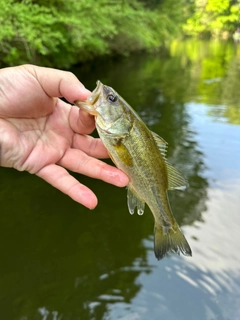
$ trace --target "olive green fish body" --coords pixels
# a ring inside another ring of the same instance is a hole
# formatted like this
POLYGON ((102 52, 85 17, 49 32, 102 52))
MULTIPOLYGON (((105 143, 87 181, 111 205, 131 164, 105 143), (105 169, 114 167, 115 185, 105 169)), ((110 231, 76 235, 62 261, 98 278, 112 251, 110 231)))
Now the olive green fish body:
POLYGON ((108 151, 111 158, 117 167, 127 174, 130 180, 128 187, 128 207, 131 214, 133 214, 136 207, 139 215, 143 214, 145 203, 148 205, 154 217, 155 223, 155 237, 154 246, 156 258, 161 259, 169 250, 178 253, 182 252, 185 255, 191 255, 191 250, 185 238, 181 232, 175 219, 172 214, 167 195, 167 190, 184 187, 185 182, 179 172, 168 163, 165 157, 167 144, 163 139, 156 134, 150 131, 135 111, 113 89, 98 82, 97 87, 86 102, 76 102, 76 104, 95 116, 96 122, 96 127, 100 137, 108 151))
POLYGON ((111 137, 99 128, 97 127, 99 134, 111 157, 116 166, 124 172, 130 177, 130 181, 128 188, 139 198, 145 203, 147 203, 154 215, 156 221, 159 225, 166 224, 172 224, 173 220, 166 195, 167 186, 166 175, 166 166, 162 156, 155 142, 151 132, 147 129, 143 123, 135 122, 129 132, 123 137, 115 135, 111 137), (139 137, 139 132, 143 133, 139 137))

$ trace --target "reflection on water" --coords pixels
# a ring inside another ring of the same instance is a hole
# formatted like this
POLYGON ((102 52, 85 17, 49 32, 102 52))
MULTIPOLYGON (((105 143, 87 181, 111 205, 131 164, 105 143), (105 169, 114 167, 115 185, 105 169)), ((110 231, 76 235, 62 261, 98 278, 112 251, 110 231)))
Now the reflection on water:
POLYGON ((198 41, 191 41, 188 43, 181 43, 177 42, 172 43, 171 50, 172 56, 180 58, 182 67, 188 69, 190 62, 190 75, 191 81, 188 86, 184 91, 184 101, 193 99, 193 100, 207 104, 209 108, 209 115, 214 116, 216 119, 220 119, 235 124, 240 124, 240 67, 240 48, 239 44, 233 45, 233 42, 220 42, 216 41, 208 42, 204 44, 198 41))
POLYGON ((83 208, 37 178, 25 173, 20 173, 7 169, 0 169, 0 197, 1 201, 0 228, 0 250, 1 254, 0 275, 0 319, 33 320, 122 319, 200 319, 239 319, 240 282, 239 233, 240 218, 239 214, 240 200, 240 156, 239 96, 239 47, 229 43, 203 43, 195 42, 173 43, 170 57, 141 56, 92 64, 74 71, 86 86, 93 89, 97 79, 115 88, 140 114, 149 127, 169 142, 168 155, 169 161, 187 177, 190 186, 186 191, 169 192, 173 212, 191 245, 193 252, 192 258, 169 255, 160 262, 156 260, 153 251, 153 220, 149 210, 142 216, 128 214, 126 202, 126 190, 110 186, 98 181, 75 175, 81 182, 86 184, 96 192, 99 198, 98 208, 92 211, 83 208))

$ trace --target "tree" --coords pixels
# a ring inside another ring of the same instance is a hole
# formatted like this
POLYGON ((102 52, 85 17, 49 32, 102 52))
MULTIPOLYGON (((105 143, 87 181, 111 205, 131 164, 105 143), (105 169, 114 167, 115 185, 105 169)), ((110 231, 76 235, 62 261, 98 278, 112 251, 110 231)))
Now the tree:
POLYGON ((189 18, 184 26, 184 30, 187 35, 194 36, 203 36, 210 35, 216 37, 226 37, 233 33, 237 27, 239 23, 240 19, 240 0, 195 0, 195 11, 193 15, 189 18))
POLYGON ((79 0, 59 1, 53 0, 49 1, 43 0, 34 1, 28 0, 21 1, 13 0, 0 0, 1 13, 0 18, 0 34, 1 62, 10 65, 29 62, 68 68, 73 64, 96 56, 115 53, 122 54, 137 50, 151 50, 160 46, 166 37, 169 23, 159 11, 147 8, 144 3, 136 0, 122 0, 116 1, 112 0, 79 0))

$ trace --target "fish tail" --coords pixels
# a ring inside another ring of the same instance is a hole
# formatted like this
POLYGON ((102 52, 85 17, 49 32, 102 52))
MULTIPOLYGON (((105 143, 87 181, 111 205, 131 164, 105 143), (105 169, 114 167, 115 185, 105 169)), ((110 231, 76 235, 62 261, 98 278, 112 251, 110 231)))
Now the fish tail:
POLYGON ((176 225, 174 229, 173 228, 166 230, 166 228, 162 227, 155 226, 154 248, 156 258, 159 260, 163 258, 166 254, 167 252, 171 251, 178 254, 182 253, 184 255, 188 256, 192 256, 192 252, 190 247, 185 237, 182 233, 180 229, 176 223, 176 225))

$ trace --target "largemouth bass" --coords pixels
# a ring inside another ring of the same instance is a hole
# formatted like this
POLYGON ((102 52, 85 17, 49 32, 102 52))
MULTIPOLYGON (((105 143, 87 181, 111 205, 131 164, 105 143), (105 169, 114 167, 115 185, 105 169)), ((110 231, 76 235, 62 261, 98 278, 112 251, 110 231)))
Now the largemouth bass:
POLYGON ((133 214, 136 207, 139 215, 143 215, 145 203, 148 205, 154 217, 155 223, 154 249, 155 255, 158 260, 162 258, 170 251, 180 254, 181 253, 188 256, 192 255, 190 246, 181 231, 172 213, 167 194, 167 190, 180 189, 185 188, 186 182, 179 172, 169 164, 166 158, 166 152, 167 144, 160 136, 150 131, 140 117, 116 91, 110 87, 105 85, 98 81, 96 89, 91 94, 86 101, 75 101, 76 105, 91 114, 95 116, 96 128, 102 141, 107 149, 112 160, 118 168, 122 170, 129 177, 130 181, 127 187, 127 200, 129 212, 133 214))

